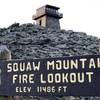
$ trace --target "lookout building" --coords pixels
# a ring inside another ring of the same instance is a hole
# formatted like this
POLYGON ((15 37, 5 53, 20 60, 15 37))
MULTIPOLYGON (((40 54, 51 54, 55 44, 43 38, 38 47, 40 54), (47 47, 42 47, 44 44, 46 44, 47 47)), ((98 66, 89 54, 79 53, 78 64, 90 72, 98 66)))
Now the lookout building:
POLYGON ((58 10, 61 8, 54 6, 50 5, 46 5, 42 7, 41 7, 36 10, 36 15, 33 15, 32 19, 35 20, 36 20, 36 24, 37 24, 44 27, 56 29, 60 29, 60 25, 59 18, 60 20, 63 16, 63 14, 58 12, 58 10))

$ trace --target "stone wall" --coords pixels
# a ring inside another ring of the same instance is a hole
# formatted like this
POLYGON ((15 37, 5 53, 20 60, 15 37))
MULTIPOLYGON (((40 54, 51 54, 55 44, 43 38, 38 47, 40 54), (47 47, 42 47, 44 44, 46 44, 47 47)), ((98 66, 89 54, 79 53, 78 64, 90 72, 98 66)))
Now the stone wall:
POLYGON ((42 16, 44 17, 41 17, 37 20, 36 21, 37 25, 44 26, 42 27, 46 27, 46 16, 42 16), (40 25, 40 21, 41 21, 41 25, 40 25))
POLYGON ((46 23, 47 21, 46 25, 48 28, 59 29, 60 29, 60 26, 59 19, 57 18, 47 16, 46 19, 46 23))

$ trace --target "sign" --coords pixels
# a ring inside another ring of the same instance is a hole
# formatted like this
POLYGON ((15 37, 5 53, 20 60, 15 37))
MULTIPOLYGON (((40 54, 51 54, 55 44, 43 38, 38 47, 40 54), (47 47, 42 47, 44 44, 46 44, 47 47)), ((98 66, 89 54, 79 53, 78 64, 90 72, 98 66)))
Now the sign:
POLYGON ((4 61, 0 61, 0 95, 15 96, 13 95, 38 96, 100 96, 100 55, 88 55, 84 56, 77 56, 69 57, 53 58, 26 60, 20 60, 4 61))

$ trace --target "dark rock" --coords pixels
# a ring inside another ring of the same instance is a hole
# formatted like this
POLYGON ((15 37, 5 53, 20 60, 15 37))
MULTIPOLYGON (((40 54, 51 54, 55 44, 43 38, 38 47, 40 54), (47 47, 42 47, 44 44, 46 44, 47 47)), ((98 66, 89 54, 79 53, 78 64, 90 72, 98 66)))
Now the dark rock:
POLYGON ((15 23, 10 26, 7 28, 19 27, 20 24, 19 23, 15 23))

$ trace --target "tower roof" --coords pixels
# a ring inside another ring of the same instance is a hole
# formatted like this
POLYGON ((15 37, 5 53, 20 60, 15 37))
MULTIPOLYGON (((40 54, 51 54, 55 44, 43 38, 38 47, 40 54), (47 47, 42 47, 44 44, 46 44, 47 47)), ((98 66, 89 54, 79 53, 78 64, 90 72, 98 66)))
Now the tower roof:
POLYGON ((46 5, 43 6, 37 9, 38 10, 42 8, 48 8, 57 10, 60 9, 59 7, 51 5, 46 4, 46 5))
POLYGON ((48 5, 43 6, 47 8, 52 8, 56 10, 60 9, 61 8, 54 6, 50 5, 46 4, 48 5))

